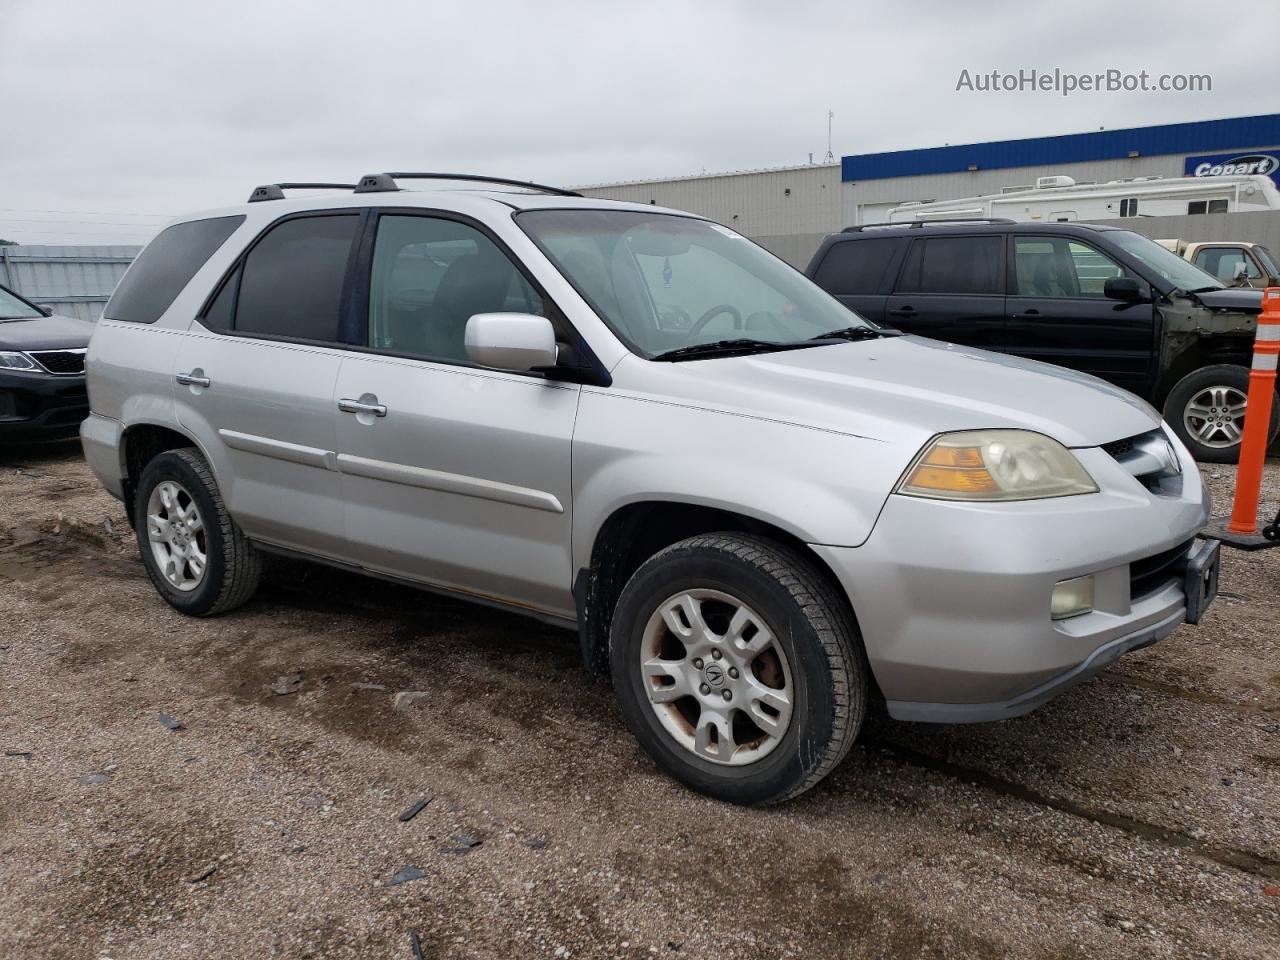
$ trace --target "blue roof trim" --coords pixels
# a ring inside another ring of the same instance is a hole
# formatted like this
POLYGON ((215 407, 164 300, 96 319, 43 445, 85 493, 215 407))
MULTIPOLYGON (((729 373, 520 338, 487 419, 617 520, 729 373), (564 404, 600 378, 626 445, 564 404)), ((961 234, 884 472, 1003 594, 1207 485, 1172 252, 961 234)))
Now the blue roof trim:
POLYGON ((1056 136, 846 156, 842 157, 842 181, 892 178, 968 171, 971 164, 981 170, 1086 162, 1124 158, 1133 150, 1143 156, 1200 153, 1237 148, 1246 149, 1280 146, 1280 114, 1274 114, 1056 136))

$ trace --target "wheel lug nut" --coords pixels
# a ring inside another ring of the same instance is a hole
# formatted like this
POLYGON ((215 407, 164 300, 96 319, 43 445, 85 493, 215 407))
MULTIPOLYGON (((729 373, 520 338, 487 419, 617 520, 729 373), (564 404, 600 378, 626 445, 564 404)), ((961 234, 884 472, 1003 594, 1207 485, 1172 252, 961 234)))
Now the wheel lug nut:
POLYGON ((735 667, 730 667, 728 671, 728 675, 733 679, 739 679, 739 670, 735 667))
POLYGON ((725 690, 722 694, 724 700, 728 701, 732 699, 732 694, 730 690, 725 690))
POLYGON ((718 660, 722 659, 722 654, 720 650, 717 649, 712 651, 712 655, 713 659, 718 660))
POLYGON ((703 662, 701 658, 693 658, 692 664, 695 669, 701 669, 703 666, 703 662))
POLYGON ((700 693, 706 695, 710 693, 710 688, 708 684, 704 683, 699 686, 700 693))

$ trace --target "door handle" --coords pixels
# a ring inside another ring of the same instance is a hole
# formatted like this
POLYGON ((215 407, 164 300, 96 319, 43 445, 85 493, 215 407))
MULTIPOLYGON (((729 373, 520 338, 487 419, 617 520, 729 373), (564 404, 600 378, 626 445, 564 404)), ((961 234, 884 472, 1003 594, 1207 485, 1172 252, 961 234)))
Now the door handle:
POLYGON ((1033 308, 1022 312, 1016 312, 1011 315, 1013 319, 1026 319, 1039 317, 1041 315, 1039 310, 1033 308))
POLYGON ((917 312, 915 308, 910 306, 903 306, 905 307, 893 309, 888 311, 889 315, 901 317, 909 317, 915 315, 917 312))
POLYGON ((199 367, 188 373, 177 373, 174 378, 178 384, 191 386, 208 387, 211 385, 211 379, 205 376, 199 367))
POLYGON ((356 414, 368 414, 379 418, 387 416, 387 406, 378 402, 376 395, 365 393, 358 399, 343 398, 338 400, 338 408, 341 412, 356 414))

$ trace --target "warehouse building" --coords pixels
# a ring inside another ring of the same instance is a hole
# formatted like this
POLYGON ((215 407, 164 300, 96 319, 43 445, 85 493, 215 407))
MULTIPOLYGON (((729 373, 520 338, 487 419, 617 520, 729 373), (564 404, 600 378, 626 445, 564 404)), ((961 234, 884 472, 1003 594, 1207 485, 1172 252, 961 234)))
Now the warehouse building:
MULTIPOLYGON (((794 263, 803 263, 824 235, 851 225, 885 222, 889 209, 908 201, 947 200, 1026 188, 1045 176, 1071 176, 1078 184, 1144 177, 1218 176, 1244 172, 1268 174, 1280 184, 1280 114, 1275 114, 1013 140, 843 156, 841 162, 584 187, 583 194, 677 208, 701 214, 731 226, 794 263)), ((1222 229, 1236 229, 1241 216, 1250 231, 1261 235, 1232 237, 1274 243, 1277 217, 1267 214, 1222 214, 1223 223, 1197 225, 1209 240, 1222 229)), ((1152 237, 1178 235, 1179 223, 1125 223, 1152 237)), ((1186 220, 1161 216, 1160 221, 1186 220)))

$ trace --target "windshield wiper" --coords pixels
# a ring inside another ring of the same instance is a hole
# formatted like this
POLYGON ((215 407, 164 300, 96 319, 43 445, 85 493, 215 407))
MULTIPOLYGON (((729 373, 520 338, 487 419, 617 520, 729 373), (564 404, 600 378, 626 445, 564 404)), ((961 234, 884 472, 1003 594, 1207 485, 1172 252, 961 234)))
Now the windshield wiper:
POLYGON ((1212 292, 1228 288, 1221 286, 1205 286, 1182 291, 1187 294, 1197 294, 1207 292, 1212 292))
POLYGON ((894 337, 903 335, 902 331, 891 329, 860 326, 851 326, 826 332, 810 338, 809 342, 839 339, 851 341, 857 341, 885 337, 894 337))
POLYGON ((777 351, 808 347, 812 345, 809 341, 793 342, 766 341, 750 338, 733 338, 676 348, 656 355, 650 358, 655 361, 677 361, 719 356, 745 355, 753 353, 777 351))

